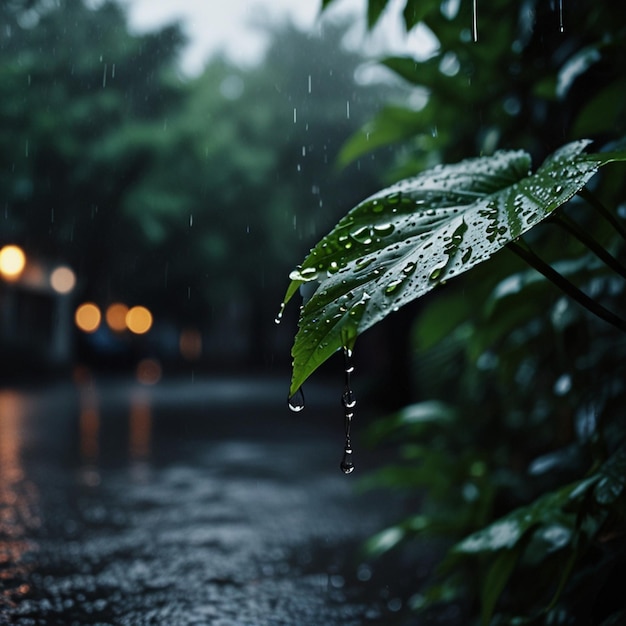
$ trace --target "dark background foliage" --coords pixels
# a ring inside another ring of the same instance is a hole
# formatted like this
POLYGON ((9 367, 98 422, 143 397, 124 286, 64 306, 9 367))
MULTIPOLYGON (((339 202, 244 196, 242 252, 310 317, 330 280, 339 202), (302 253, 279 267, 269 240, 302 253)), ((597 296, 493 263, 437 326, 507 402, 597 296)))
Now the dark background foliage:
MULTIPOLYGON (((400 490, 414 513, 372 539, 368 547, 374 554, 426 545, 435 538, 448 537, 451 549, 426 586, 417 585, 411 604, 433 618, 453 615, 464 623, 620 624, 625 615, 618 581, 624 570, 624 398, 623 333, 590 313, 505 249, 480 266, 434 290, 408 308, 399 320, 413 319, 412 331, 394 339, 394 361, 413 374, 411 380, 389 377, 386 398, 410 398, 412 403, 370 427, 369 442, 394 448, 400 460, 366 479, 366 484, 400 490)), ((574 139, 592 138, 596 152, 623 145, 626 93, 623 87, 626 22, 618 7, 591 2, 477 2, 477 41, 473 41, 471 3, 406 1, 404 11, 407 30, 420 18, 441 42, 438 52, 429 58, 395 57, 380 60, 425 99, 423 107, 386 106, 345 144, 340 157, 344 164, 372 149, 394 144, 396 159, 386 178, 391 182, 441 162, 450 163, 472 156, 491 155, 498 149, 524 149, 531 154, 535 168, 556 148, 574 139)), ((551 219, 529 232, 523 239, 546 261, 596 302, 624 316, 624 166, 611 165, 588 184, 593 195, 576 196, 551 219), (592 249, 608 251, 618 260, 615 272, 599 261, 592 249), (618 219, 607 220, 591 206, 602 204, 618 219), (582 235, 562 226, 564 215, 580 226, 582 235)), ((369 1, 369 21, 373 26, 388 3, 369 1)), ((393 315, 381 325, 394 325, 393 315)))

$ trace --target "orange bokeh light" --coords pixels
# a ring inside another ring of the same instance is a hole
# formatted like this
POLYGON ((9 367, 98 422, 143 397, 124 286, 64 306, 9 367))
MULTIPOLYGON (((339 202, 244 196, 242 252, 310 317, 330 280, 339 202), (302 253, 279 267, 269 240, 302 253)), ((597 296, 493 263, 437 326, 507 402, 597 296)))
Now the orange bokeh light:
POLYGON ((126 325, 130 331, 136 334, 144 334, 148 332, 152 326, 153 320, 151 312, 146 308, 142 306, 133 306, 127 313, 125 317, 126 325))
POLYGON ((179 342, 179 346, 180 352, 184 359, 189 360, 195 360, 199 359, 202 353, 202 337, 200 332, 197 329, 189 328, 181 331, 179 342))
POLYGON ((26 258, 24 252, 19 246, 13 245, 8 245, 0 249, 0 272, 6 280, 17 280, 25 268, 26 262, 26 258))
POLYGON ((126 330, 126 319, 129 309, 124 303, 113 303, 107 308, 105 316, 107 324, 113 331, 120 332, 126 330))
POLYGON ((99 308, 93 303, 82 303, 76 310, 75 315, 75 322, 78 328, 84 332, 91 333, 95 332, 98 328, 101 322, 102 316, 99 308))

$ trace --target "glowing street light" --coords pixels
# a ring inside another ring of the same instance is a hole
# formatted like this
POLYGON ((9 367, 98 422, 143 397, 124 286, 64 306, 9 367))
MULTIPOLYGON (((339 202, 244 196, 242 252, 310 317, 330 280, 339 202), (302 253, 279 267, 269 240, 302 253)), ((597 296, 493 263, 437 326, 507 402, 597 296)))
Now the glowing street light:
POLYGON ((0 274, 8 281, 16 281, 22 273, 26 264, 26 257, 23 251, 19 246, 13 245, 8 245, 0 249, 0 274))
POLYGON ((73 270, 66 266, 59 266, 54 269, 50 276, 50 283, 55 292, 61 294, 68 294, 74 289, 76 282, 76 276, 73 270))
POLYGON ((123 332, 126 328, 126 319, 129 309, 125 304, 117 302, 108 306, 105 316, 108 325, 114 332, 123 332))
POLYGON ((87 302, 80 305, 75 312, 75 322, 78 328, 84 332, 88 333, 92 333, 96 331, 100 325, 102 317, 100 310, 94 303, 87 302))
POLYGON ((148 332, 152 326, 153 320, 151 312, 146 308, 142 306, 134 306, 127 312, 125 319, 128 329, 135 334, 144 334, 148 332))

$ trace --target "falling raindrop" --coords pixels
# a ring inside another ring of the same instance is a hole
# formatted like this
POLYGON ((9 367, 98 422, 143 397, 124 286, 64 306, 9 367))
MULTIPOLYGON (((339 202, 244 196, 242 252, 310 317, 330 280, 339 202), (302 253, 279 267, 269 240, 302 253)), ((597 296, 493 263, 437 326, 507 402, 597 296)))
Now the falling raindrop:
POLYGON ((477 14, 477 0, 472 0, 472 33, 473 41, 476 42, 478 41, 477 14))
POLYGON ((564 31, 563 14, 563 0, 559 0, 559 28, 561 33, 565 32, 564 31))
POLYGON ((352 458, 353 451, 351 445, 351 426, 354 415, 354 409, 356 405, 356 399, 351 386, 351 376, 354 370, 352 359, 352 351, 345 346, 343 350, 344 356, 345 388, 342 397, 342 404, 344 408, 344 418, 345 438, 344 451, 340 466, 341 471, 345 474, 349 474, 353 472, 355 467, 352 458))
POLYGON ((282 302, 278 313, 276 316, 274 321, 277 325, 281 323, 283 317, 286 304, 285 302, 282 302))
POLYGON ((352 458, 353 451, 350 445, 349 437, 346 441, 346 445, 340 466, 341 469, 344 474, 349 474, 353 472, 355 467, 352 458))
POLYGON ((291 411, 297 413, 301 412, 305 407, 305 403, 304 392, 301 386, 293 395, 288 398, 288 406, 291 411))

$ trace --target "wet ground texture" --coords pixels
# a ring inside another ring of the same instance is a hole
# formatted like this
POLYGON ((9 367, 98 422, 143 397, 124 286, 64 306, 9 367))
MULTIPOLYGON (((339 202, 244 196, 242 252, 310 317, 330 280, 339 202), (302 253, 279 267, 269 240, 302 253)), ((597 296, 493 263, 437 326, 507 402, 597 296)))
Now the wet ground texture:
POLYGON ((127 382, 87 383, 79 387, 63 383, 39 389, 0 390, 0 623, 17 625, 180 626, 318 626, 384 625, 417 623, 402 611, 416 581, 412 565, 367 563, 358 551, 363 539, 397 517, 400 509, 389 495, 355 492, 359 470, 364 472, 377 461, 364 452, 356 473, 345 477, 338 468, 343 445, 342 408, 321 389, 311 408, 295 417, 285 409, 283 388, 275 381, 221 381, 164 382, 150 388, 127 382))

